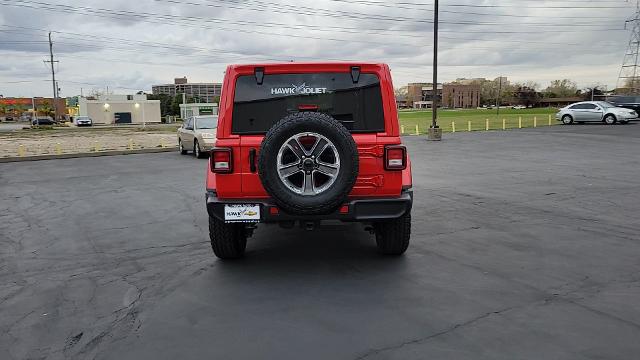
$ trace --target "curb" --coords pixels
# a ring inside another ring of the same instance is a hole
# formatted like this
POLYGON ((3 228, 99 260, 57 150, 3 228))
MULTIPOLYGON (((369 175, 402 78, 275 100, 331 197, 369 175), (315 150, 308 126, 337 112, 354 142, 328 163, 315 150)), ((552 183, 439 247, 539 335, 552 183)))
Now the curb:
POLYGON ((38 155, 19 157, 0 158, 0 163, 31 161, 45 160, 66 159, 73 158, 96 157, 106 156, 125 155, 138 154, 157 153, 177 151, 177 146, 172 147, 140 149, 136 150, 113 150, 88 153, 77 153, 59 154, 38 155))

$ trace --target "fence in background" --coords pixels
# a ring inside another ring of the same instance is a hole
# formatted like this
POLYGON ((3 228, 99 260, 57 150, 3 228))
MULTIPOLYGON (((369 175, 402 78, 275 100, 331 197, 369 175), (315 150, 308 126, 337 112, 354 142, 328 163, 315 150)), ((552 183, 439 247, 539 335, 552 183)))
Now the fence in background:
MULTIPOLYGON (((464 119, 452 120, 440 119, 439 124, 443 131, 451 133, 460 132, 483 131, 492 131, 542 127, 543 126, 553 126, 558 124, 552 114, 547 116, 526 116, 506 117, 497 119, 492 118, 465 120, 464 119)), ((426 133, 426 120, 424 124, 417 124, 414 126, 408 126, 402 123, 400 129, 402 135, 418 135, 426 133)))

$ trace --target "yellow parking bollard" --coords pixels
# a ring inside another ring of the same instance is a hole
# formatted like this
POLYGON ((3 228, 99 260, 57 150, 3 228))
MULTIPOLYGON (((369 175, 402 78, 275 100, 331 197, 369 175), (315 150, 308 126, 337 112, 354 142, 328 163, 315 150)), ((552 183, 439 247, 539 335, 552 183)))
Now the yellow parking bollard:
POLYGON ((535 115, 534 118, 533 127, 536 128, 537 126, 537 118, 535 115))
POLYGON ((403 125, 401 125, 401 134, 404 134, 405 132, 405 126, 403 125))
POLYGON ((419 130, 419 128, 417 124, 416 125, 415 127, 416 133, 415 135, 420 135, 419 130))
POLYGON ((468 124, 468 131, 471 132, 472 130, 471 126, 471 122, 469 119, 468 124))
POLYGON ((518 120, 518 126, 520 130, 522 127, 522 117, 519 117, 518 120))
POLYGON ((94 144, 94 150, 95 152, 99 152, 100 150, 100 145, 98 141, 95 141, 94 144))
POLYGON ((61 145, 58 141, 58 143, 56 143, 55 147, 55 151, 57 155, 61 155, 62 151, 61 145))
POLYGON ((486 119, 486 131, 490 130, 489 129, 489 119, 486 119))
POLYGON ((20 144, 18 147, 18 156, 20 157, 24 157, 25 155, 25 149, 24 145, 20 144))
POLYGON ((550 114, 548 117, 548 126, 551 126, 552 124, 552 117, 550 114))
POLYGON ((456 122, 452 122, 452 132, 455 133, 456 132, 455 123, 456 122))
POLYGON ((505 130, 506 130, 506 119, 503 118, 502 121, 502 129, 505 130))
POLYGON ((164 139, 161 139, 160 142, 160 146, 161 148, 165 148, 165 146, 164 139))
POLYGON ((134 145, 133 140, 134 139, 129 139, 128 145, 128 149, 131 150, 133 150, 134 145))

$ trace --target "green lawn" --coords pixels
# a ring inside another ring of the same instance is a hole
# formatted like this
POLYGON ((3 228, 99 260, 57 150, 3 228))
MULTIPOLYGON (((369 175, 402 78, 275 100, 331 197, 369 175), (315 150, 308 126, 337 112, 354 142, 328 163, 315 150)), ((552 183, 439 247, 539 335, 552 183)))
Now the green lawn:
MULTIPOLYGON (((500 109, 500 115, 496 116, 496 110, 475 109, 471 110, 438 110, 438 123, 444 132, 453 132, 453 123, 455 123, 455 132, 465 131, 469 131, 469 123, 472 131, 486 130, 487 120, 489 121, 489 130, 502 130, 504 121, 504 128, 508 129, 519 128, 521 123, 522 128, 529 127, 540 126, 549 126, 549 120, 551 115, 551 125, 558 124, 554 116, 557 110, 553 108, 535 108, 522 110, 504 109, 500 109)), ((404 127, 404 134, 416 134, 416 124, 420 134, 424 134, 431 123, 432 113, 430 110, 403 110, 399 112, 401 128, 404 127)))

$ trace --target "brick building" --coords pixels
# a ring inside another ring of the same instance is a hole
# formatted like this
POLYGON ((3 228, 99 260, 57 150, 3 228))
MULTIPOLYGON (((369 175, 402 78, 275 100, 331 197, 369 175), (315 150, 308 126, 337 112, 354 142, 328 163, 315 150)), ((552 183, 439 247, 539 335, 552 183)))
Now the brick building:
MULTIPOLYGON (((451 83, 447 84, 437 84, 435 95, 440 107, 459 108, 475 108, 480 106, 480 85, 474 84, 465 85, 456 83, 451 83)), ((434 91, 431 83, 411 83, 407 85, 407 92, 406 103, 407 107, 418 108, 431 108, 433 103, 434 91)))
POLYGON ((471 84, 467 85, 452 83, 454 84, 446 84, 443 86, 441 106, 451 108, 476 108, 480 106, 480 92, 481 88, 480 85, 475 85, 471 84))

